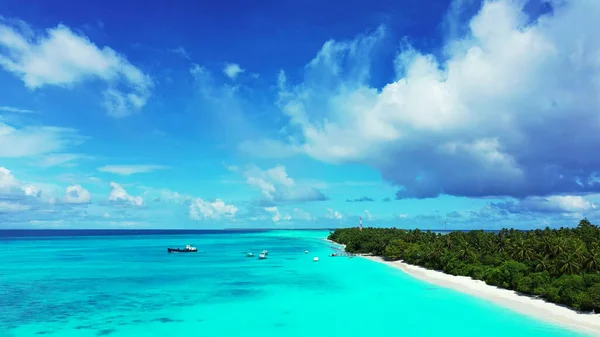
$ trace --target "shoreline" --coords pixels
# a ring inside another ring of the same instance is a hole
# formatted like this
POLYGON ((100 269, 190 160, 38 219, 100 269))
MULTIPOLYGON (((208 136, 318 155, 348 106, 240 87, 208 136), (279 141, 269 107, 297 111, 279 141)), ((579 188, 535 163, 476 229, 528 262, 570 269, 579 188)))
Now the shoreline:
POLYGON ((326 238, 323 240, 325 241, 332 244, 342 248, 345 252, 346 245, 345 244, 341 244, 333 241, 326 238))
POLYGON ((380 257, 374 256, 360 256, 366 259, 398 269, 415 278, 432 284, 457 291, 483 299, 511 310, 537 319, 549 323, 556 324, 568 329, 600 337, 600 314, 593 314, 579 313, 568 308, 526 295, 521 295, 514 291, 489 285, 484 282, 464 276, 456 276, 418 266, 406 264, 402 261, 387 261, 380 257))

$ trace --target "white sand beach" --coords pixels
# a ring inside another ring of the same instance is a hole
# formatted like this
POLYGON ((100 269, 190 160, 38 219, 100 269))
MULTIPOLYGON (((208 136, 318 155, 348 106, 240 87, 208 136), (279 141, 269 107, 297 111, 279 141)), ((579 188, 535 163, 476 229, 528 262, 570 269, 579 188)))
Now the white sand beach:
POLYGON ((385 264, 392 267, 397 268, 414 277, 432 284, 448 288, 481 298, 523 314, 548 322, 561 325, 567 328, 600 337, 600 314, 595 315, 577 312, 561 306, 528 296, 520 295, 514 291, 503 289, 485 284, 485 282, 462 276, 455 276, 417 266, 407 264, 401 261, 385 261, 380 257, 362 256, 367 259, 385 264))

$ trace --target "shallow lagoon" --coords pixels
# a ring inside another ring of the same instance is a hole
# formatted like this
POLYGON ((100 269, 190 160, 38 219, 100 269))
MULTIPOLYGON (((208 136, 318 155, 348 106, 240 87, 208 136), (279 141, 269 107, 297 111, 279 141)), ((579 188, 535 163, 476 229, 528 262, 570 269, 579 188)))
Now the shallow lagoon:
POLYGON ((534 337, 583 336, 576 333, 520 315, 477 298, 419 281, 393 268, 360 258, 328 257, 337 248, 323 240, 328 231, 279 231, 236 233, 223 231, 214 233, 40 237, 0 237, 0 288, 0 335, 5 336, 185 336, 237 336, 254 337, 309 336, 314 337, 384 335, 389 336, 534 337), (198 247, 198 253, 168 254, 165 247, 181 247, 188 243, 198 247), (258 260, 257 255, 263 249, 270 251, 268 260, 258 260), (255 258, 246 258, 246 251, 254 251, 255 258), (315 255, 321 257, 318 263, 311 261, 315 255))

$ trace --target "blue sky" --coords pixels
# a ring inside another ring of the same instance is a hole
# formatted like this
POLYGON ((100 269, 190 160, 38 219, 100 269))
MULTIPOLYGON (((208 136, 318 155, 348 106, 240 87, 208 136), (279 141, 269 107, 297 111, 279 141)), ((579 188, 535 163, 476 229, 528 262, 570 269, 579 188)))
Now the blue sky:
POLYGON ((584 216, 593 221, 598 215, 600 126, 600 39, 597 35, 600 3, 592 0, 402 1, 346 1, 343 7, 332 1, 196 2, 192 1, 100 2, 85 5, 70 1, 30 1, 26 7, 16 0, 5 0, 0 3, 0 227, 4 228, 122 228, 325 227, 357 225, 359 215, 367 226, 393 226, 403 228, 456 228, 533 228, 571 226, 584 216))

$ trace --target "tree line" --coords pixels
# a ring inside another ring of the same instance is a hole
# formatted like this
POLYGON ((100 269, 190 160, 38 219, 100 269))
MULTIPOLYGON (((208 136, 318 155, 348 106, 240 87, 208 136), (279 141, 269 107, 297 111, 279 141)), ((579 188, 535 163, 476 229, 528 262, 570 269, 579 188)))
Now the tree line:
POLYGON ((484 281, 488 284, 534 296, 581 311, 593 311, 600 312, 600 228, 583 218, 576 228, 544 229, 525 231, 510 229, 503 229, 497 232, 488 232, 481 230, 462 232, 458 231, 445 234, 418 230, 404 230, 392 228, 349 228, 337 229, 329 234, 329 240, 346 245, 346 252, 378 255, 390 260, 402 260, 407 263, 455 275, 465 276, 484 281))

